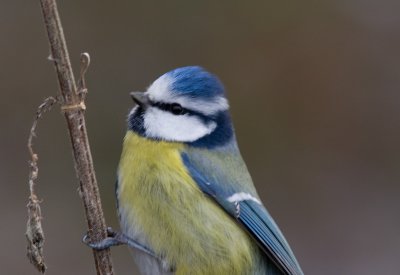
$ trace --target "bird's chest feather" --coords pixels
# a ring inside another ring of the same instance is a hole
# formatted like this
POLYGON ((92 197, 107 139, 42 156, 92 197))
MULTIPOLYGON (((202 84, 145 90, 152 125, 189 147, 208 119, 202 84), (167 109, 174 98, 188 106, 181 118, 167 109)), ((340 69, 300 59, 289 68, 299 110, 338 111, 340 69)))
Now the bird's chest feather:
POLYGON ((257 249, 253 243, 240 227, 221 209, 201 192, 188 173, 181 159, 181 151, 185 149, 183 144, 153 141, 140 137, 132 132, 128 132, 125 138, 118 174, 118 185, 117 194, 122 228, 126 234, 143 242, 175 268, 177 274, 229 274, 246 274, 250 269, 257 249))

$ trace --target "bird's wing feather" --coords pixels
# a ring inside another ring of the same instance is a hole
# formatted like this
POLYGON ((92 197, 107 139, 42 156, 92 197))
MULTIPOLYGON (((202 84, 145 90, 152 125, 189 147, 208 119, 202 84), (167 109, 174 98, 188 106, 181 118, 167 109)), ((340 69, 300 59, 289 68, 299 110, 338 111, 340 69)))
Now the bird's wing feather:
POLYGON ((256 241, 260 247, 267 255, 285 274, 292 275, 299 275, 304 274, 298 264, 294 255, 280 230, 268 212, 258 199, 246 167, 239 154, 238 159, 227 157, 217 157, 208 152, 203 153, 208 155, 202 155, 201 151, 196 151, 195 153, 191 152, 182 153, 182 158, 185 165, 194 180, 202 191, 217 202, 226 212, 237 220, 248 232, 256 241), (232 166, 228 175, 222 166, 232 166), (243 184, 236 182, 237 178, 246 181, 251 181, 243 184), (238 175, 235 176, 236 173, 246 173, 245 177, 238 175))

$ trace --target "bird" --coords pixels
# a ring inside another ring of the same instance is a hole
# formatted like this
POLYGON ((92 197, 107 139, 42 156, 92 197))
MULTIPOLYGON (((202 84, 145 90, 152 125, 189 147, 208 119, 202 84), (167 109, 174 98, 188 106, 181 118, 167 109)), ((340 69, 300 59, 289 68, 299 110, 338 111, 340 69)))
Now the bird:
POLYGON ((116 185, 117 209, 122 232, 117 233, 110 229, 108 238, 96 243, 85 242, 94 249, 103 249, 114 245, 127 244, 132 248, 133 255, 141 274, 149 275, 216 274, 265 274, 302 275, 303 272, 283 234, 261 201, 238 147, 225 89, 218 77, 199 66, 188 66, 172 70, 160 76, 143 92, 132 92, 131 97, 136 104, 129 113, 127 121, 127 130, 123 143, 122 152, 118 168, 116 185))

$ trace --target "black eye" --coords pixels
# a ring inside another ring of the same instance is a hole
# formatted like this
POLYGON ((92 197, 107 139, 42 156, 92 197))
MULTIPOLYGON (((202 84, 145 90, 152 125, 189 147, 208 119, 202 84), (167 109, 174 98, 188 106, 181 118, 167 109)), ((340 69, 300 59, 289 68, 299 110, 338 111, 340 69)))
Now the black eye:
POLYGON ((174 103, 170 105, 170 111, 175 115, 180 115, 184 113, 184 110, 182 106, 177 103, 174 103))

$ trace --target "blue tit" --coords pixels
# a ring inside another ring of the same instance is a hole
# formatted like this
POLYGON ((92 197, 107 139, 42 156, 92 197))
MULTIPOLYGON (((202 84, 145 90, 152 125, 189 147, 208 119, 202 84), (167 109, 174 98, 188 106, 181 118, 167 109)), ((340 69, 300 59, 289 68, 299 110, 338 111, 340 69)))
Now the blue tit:
POLYGON ((146 92, 133 92, 131 95, 136 104, 128 116, 128 130, 125 137, 118 172, 116 191, 118 211, 122 233, 115 234, 96 248, 102 248, 121 243, 126 243, 133 247, 134 258, 142 274, 177 274, 181 275, 192 274, 282 274, 299 275, 303 273, 292 251, 280 230, 260 200, 239 150, 229 112, 229 107, 223 86, 217 77, 197 66, 177 68, 161 76, 150 85, 146 92))

